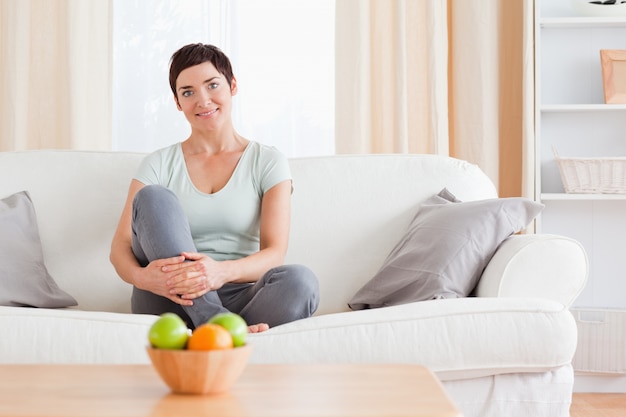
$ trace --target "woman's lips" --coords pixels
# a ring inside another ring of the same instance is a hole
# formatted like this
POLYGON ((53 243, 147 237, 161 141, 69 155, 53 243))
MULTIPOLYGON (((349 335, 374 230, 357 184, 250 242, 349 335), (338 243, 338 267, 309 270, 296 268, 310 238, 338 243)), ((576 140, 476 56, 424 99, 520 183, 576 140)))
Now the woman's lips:
POLYGON ((209 117, 216 113, 218 110, 217 108, 206 112, 195 114, 199 117, 209 117))

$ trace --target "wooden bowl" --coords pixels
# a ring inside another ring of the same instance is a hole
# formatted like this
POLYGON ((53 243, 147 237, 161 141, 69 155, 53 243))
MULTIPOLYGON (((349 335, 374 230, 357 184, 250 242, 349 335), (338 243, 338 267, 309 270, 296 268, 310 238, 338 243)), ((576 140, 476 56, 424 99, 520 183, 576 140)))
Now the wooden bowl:
POLYGON ((174 393, 185 394, 215 394, 227 391, 242 373, 248 361, 251 351, 251 345, 222 350, 209 350, 205 351, 195 350, 170 350, 147 347, 147 351, 153 365, 160 377, 174 393))

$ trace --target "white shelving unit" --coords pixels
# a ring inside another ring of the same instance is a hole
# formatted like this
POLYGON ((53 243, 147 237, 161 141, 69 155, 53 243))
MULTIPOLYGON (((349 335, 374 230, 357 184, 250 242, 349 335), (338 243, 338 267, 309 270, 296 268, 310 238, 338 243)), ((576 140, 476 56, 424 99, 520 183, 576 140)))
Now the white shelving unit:
POLYGON ((626 49, 626 17, 586 17, 577 15, 569 0, 535 0, 536 146, 536 199, 547 206, 536 224, 540 233, 554 233, 574 237, 586 247, 590 262, 589 284, 576 302, 575 307, 626 309, 626 194, 565 194, 553 149, 563 157, 593 157, 626 156, 626 104, 605 104, 600 57, 600 49, 626 49))
MULTIPOLYGON (((605 104, 600 56, 600 49, 626 49, 626 17, 586 17, 578 15, 568 0, 535 0, 535 86, 536 200, 546 205, 537 222, 537 232, 570 236, 583 244, 589 257, 589 279, 586 288, 574 304, 573 309, 599 317, 605 312, 624 311, 624 316, 618 313, 619 317, 626 317, 626 194, 565 194, 554 153, 555 149, 561 157, 626 157, 626 104, 605 104)), ((625 341, 616 337, 611 340, 597 340, 595 330, 613 328, 610 322, 592 322, 599 327, 590 330, 587 323, 579 321, 579 335, 586 339, 580 344, 573 364, 576 370, 578 355, 586 355, 585 359, 613 355, 615 350, 623 350, 625 341)), ((610 391, 626 389, 626 375, 585 383, 595 377, 585 372, 583 378, 576 378, 579 391, 610 391)))

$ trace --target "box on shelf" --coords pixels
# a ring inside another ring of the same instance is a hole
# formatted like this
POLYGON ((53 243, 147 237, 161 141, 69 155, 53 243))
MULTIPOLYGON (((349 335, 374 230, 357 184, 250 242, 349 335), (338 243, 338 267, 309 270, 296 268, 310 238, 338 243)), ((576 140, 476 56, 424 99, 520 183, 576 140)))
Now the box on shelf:
POLYGON ((600 158, 560 157, 554 148, 553 150, 560 173, 564 188, 566 193, 591 193, 626 194, 626 157, 604 157, 600 158))

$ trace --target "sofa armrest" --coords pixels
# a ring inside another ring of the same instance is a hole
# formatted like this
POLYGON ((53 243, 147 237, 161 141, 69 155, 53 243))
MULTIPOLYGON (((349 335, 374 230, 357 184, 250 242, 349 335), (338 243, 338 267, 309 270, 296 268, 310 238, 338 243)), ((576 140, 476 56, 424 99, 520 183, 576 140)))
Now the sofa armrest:
POLYGON ((511 236, 501 244, 485 269, 475 291, 475 295, 479 297, 524 297, 547 298, 557 301, 569 307, 582 291, 586 283, 588 272, 588 261, 586 252, 581 244, 576 240, 562 236, 548 234, 544 235, 527 234, 511 236))

